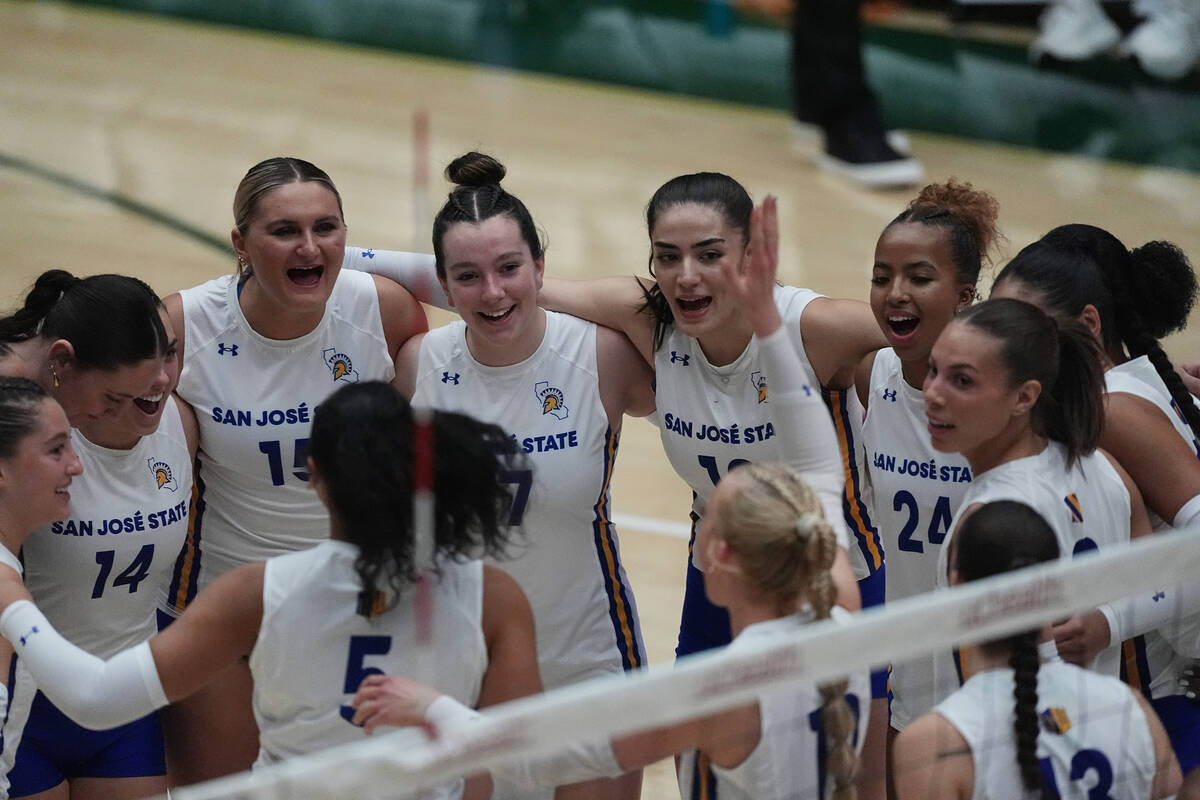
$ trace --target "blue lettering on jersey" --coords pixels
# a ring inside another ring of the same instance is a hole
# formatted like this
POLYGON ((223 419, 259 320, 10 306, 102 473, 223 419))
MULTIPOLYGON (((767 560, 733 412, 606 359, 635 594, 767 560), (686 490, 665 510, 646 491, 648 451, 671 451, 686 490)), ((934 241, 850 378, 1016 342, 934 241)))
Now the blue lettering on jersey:
POLYGON ((938 465, 935 458, 924 461, 898 456, 880 451, 875 451, 872 462, 872 467, 877 470, 942 482, 955 483, 971 482, 972 478, 969 467, 956 465, 938 465))
POLYGON ((238 344, 228 345, 222 342, 218 344, 218 355, 229 355, 235 358, 238 354, 238 344))
POLYGON ((254 420, 254 410, 243 410, 225 409, 218 406, 213 408, 211 415, 212 420, 216 423, 243 427, 249 427, 256 425, 260 427, 284 425, 307 424, 312 420, 306 402, 294 408, 261 410, 258 419, 254 420))
POLYGON ((542 435, 520 438, 516 434, 512 435, 513 442, 525 453, 543 453, 579 447, 577 429, 554 434, 542 435))
POLYGON ((82 520, 69 519, 52 523, 50 529, 53 534, 74 536, 113 535, 124 533, 135 533, 153 530, 177 523, 187 518, 190 506, 190 498, 167 508, 152 512, 146 512, 140 509, 128 516, 97 520, 82 520))
POLYGON ((751 444, 768 440, 776 435, 774 425, 769 422, 760 424, 743 426, 735 423, 727 427, 705 423, 693 423, 667 411, 663 416, 663 425, 665 429, 683 437, 734 445, 751 444))

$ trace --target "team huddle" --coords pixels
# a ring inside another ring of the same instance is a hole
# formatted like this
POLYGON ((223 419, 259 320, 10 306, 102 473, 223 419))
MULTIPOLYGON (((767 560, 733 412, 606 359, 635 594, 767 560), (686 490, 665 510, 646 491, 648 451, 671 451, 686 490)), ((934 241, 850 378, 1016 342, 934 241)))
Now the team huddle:
MULTIPOLYGON (((776 284, 779 230, 773 197, 756 207, 741 184, 718 172, 678 176, 657 189, 646 210, 651 276, 568 281, 545 276, 544 246, 529 209, 501 186, 506 169, 492 157, 468 152, 445 169, 455 187, 433 222, 433 256, 347 247, 342 200, 328 174, 302 159, 273 158, 251 167, 234 194, 236 272, 162 299, 135 277, 46 272, 0 329, 0 624, 10 658, 0 768, 5 797, 137 798, 358 740, 380 727, 465 726, 495 704, 647 664, 635 596, 622 564, 609 493, 624 415, 652 418, 670 463, 693 491, 692 536, 677 654, 743 647, 821 619, 1125 542, 1200 519, 1200 412, 1157 340, 1186 324, 1197 287, 1187 256, 1165 241, 1130 249, 1103 229, 1062 225, 1021 250, 996 276, 987 301, 975 289, 998 235, 996 201, 959 181, 927 186, 880 234, 866 303, 776 284), (432 411, 432 556, 414 524, 416 409, 432 411), (462 320, 430 331, 418 300, 455 309, 462 320), (415 612, 419 575, 431 575, 427 629, 415 612)), ((1200 591, 1187 584, 1114 602, 1044 629, 761 695, 754 704, 471 776, 420 797, 638 799, 643 766, 675 754, 683 799, 1200 797, 1200 708, 1185 685, 1200 656, 1200 591)))

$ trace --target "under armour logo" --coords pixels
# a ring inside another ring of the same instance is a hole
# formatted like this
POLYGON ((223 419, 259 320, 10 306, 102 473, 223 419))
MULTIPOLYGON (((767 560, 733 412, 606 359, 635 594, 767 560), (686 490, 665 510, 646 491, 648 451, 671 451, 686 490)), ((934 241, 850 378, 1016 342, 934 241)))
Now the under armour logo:
POLYGON ((688 366, 690 355, 688 354, 678 354, 677 351, 672 350, 671 353, 670 362, 673 363, 681 362, 683 366, 688 366))
POLYGON ((218 354, 223 355, 228 354, 235 358, 238 354, 238 345, 227 345, 223 342, 218 344, 218 354))
POLYGON ((1165 598, 1165 591, 1157 591, 1152 597, 1153 601, 1157 602, 1160 600, 1165 598))
POLYGON ((361 256, 365 258, 372 259, 376 256, 373 249, 368 249, 361 252, 361 256))
POLYGON ((20 637, 20 643, 23 647, 26 644, 27 638, 39 632, 38 628, 35 626, 33 626, 30 632, 25 635, 20 637))
POLYGON ((456 373, 452 376, 448 372, 444 371, 442 375, 441 381, 445 384, 459 385, 460 379, 460 374, 456 373))
POLYGON ((884 399, 893 402, 897 402, 897 390, 884 388, 882 391, 882 395, 884 399))

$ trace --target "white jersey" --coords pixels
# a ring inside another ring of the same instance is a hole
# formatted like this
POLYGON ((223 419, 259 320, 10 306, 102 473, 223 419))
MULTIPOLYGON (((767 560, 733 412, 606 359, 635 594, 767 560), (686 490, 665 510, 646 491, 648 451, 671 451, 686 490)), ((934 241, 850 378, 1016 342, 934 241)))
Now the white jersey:
POLYGON ((155 636, 159 593, 168 582, 186 537, 192 488, 192 462, 178 408, 173 398, 168 398, 158 428, 127 451, 96 446, 73 428, 70 439, 84 471, 70 486, 70 517, 36 529, 24 543, 25 584, 49 621, 67 640, 103 659, 155 636))
MULTIPOLYGON (((823 700, 816 686, 806 683, 760 694, 758 700, 761 719, 761 735, 756 747, 742 763, 728 770, 711 764, 717 785, 704 791, 693 785, 694 776, 708 772, 696 769, 695 760, 705 758, 694 750, 681 755, 678 771, 682 798, 718 797, 722 800, 789 800, 826 797, 830 788, 823 785, 825 743, 821 721, 823 700)), ((729 646, 731 652, 799 631, 814 618, 810 612, 747 626, 729 646)), ((866 732, 871 696, 868 673, 862 669, 850 675, 846 698, 856 719, 856 729, 853 741, 856 751, 860 753, 866 732)), ((849 615, 838 607, 831 610, 836 619, 847 619, 849 615)))
POLYGON ((185 324, 185 354, 177 393, 194 407, 200 431, 194 528, 169 590, 167 610, 180 611, 196 591, 233 567, 311 546, 328 536, 328 514, 307 483, 306 451, 314 408, 341 385, 372 379, 391 381, 395 366, 386 342, 376 288, 370 274, 342 270, 338 276, 320 324, 308 334, 293 340, 270 340, 253 331, 238 305, 239 288, 234 276, 225 276, 181 292, 185 324))
MULTIPOLYGON (((748 462, 787 462, 787 444, 776 435, 774 410, 769 398, 767 376, 759 354, 759 340, 754 336, 742 354, 727 366, 713 366, 706 358, 698 341, 672 324, 655 356, 656 400, 657 411, 654 416, 669 462, 694 492, 693 513, 699 518, 716 483, 734 467, 748 462)), ((809 290, 783 286, 774 288, 774 296, 785 328, 803 365, 805 379, 811 387, 819 386, 813 369, 805 354, 799 323, 805 307, 820 295, 809 290)), ((847 533, 841 525, 835 525, 841 547, 848 549, 847 533)))
MULTIPOLYGON (((1149 797, 1156 769, 1154 747, 1146 717, 1130 689, 1116 679, 1053 660, 1040 666, 1037 683, 1037 706, 1040 723, 1036 751, 1045 776, 1053 775, 1055 794, 1065 800, 1104 797, 1114 800, 1144 800, 1149 797)), ((1002 668, 976 674, 958 691, 935 709, 956 728, 970 746, 975 774, 973 800, 1008 799, 1022 794, 1013 724, 1013 670, 1002 668)))
MULTIPOLYGON (((1180 684, 1181 672, 1193 665, 1192 660, 1179 655, 1173 645, 1158 630, 1124 641, 1122 648, 1121 678, 1155 699, 1183 694, 1186 690, 1180 684)), ((1106 392, 1111 393, 1127 393, 1154 403, 1173 424, 1180 436, 1200 455, 1200 448, 1191 429, 1149 358, 1141 356, 1109 369, 1105 374, 1106 392)), ((1200 628, 1200 613, 1189 615, 1179 622, 1184 636, 1195 639, 1200 628)), ((1168 524, 1148 509, 1155 530, 1169 528, 1168 524)))
MULTIPOLYGON (((3 722, 0 732, 0 798, 8 798, 9 782, 8 775, 15 763, 15 757, 36 688, 26 670, 9 668, 7 684, 7 699, 3 722), (26 680, 20 680, 23 674, 26 680)), ((23 574, 23 567, 19 559, 4 546, 0 544, 0 563, 10 567, 19 574, 23 574)), ((17 660, 14 654, 10 659, 10 664, 17 665, 17 660)))
POLYGON ((421 343, 413 405, 466 413, 504 428, 527 456, 533 471, 511 476, 515 488, 512 521, 522 526, 511 557, 497 564, 517 580, 531 603, 536 626, 538 659, 544 685, 549 689, 601 674, 645 665, 644 648, 633 595, 620 560, 616 531, 611 519, 609 488, 619 436, 611 429, 601 401, 596 363, 596 325, 565 315, 546 311, 546 332, 535 354, 515 365, 486 367, 471 356, 465 339, 466 325, 460 320, 426 334, 421 343))
MULTIPOLYGON (((870 379, 870 399, 863 430, 871 488, 875 504, 873 516, 887 557, 886 600, 891 602, 936 589, 939 554, 971 481, 971 471, 963 455, 937 452, 930 441, 922 391, 909 385, 903 378, 900 359, 891 347, 877 351, 870 379)), ((893 664, 891 678, 891 727, 899 730, 931 709, 934 703, 932 655, 893 664)))
POLYGON ((369 674, 403 675, 431 685, 467 706, 475 706, 488 659, 482 631, 483 566, 479 561, 460 563, 443 559, 431 602, 433 641, 427 650, 416 645, 415 587, 409 586, 393 606, 369 619, 358 613, 362 585, 353 566, 360 550, 348 542, 328 540, 308 550, 268 559, 264 573, 262 623, 249 663, 254 679, 253 707, 260 733, 259 765, 269 764, 339 744, 366 739, 366 732, 350 723, 353 713, 349 703, 362 680, 369 674))
MULTIPOLYGON (((1054 531, 1062 558, 1070 557, 1130 541, 1131 500, 1125 484, 1105 453, 1098 450, 1080 457, 1071 469, 1067 469, 1067 453, 1064 444, 1051 440, 1039 454, 1007 462, 975 476, 952 523, 952 531, 958 527, 963 511, 974 505, 1000 500, 1023 502, 1039 513, 1054 531)), ((1119 674, 1120 647, 1116 646, 1102 650, 1090 666, 1095 671, 1115 677, 1119 674)), ((938 698, 944 698, 953 685, 944 683, 945 662, 940 659, 935 668, 938 698)), ((947 585, 947 547, 943 547, 936 576, 940 586, 947 585)))

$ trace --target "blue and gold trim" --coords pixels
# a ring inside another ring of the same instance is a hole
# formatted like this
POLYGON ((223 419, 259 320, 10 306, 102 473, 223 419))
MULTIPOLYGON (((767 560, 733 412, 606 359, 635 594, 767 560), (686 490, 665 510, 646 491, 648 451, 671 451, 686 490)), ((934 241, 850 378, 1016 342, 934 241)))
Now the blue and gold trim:
POLYGON ((195 476, 192 489, 192 499, 186 539, 175 564, 171 581, 168 588, 167 599, 169 610, 176 614, 180 614, 195 597, 201 565, 201 552, 200 548, 203 520, 206 508, 205 487, 198 461, 195 466, 195 476))
POLYGON ((1138 636, 1122 642, 1122 657, 1120 667, 1120 679, 1133 689, 1142 693, 1147 700, 1152 699, 1150 686, 1152 678, 1147 656, 1144 636, 1138 636))
POLYGON ((630 590, 624 579, 624 574, 620 564, 616 532, 610 517, 610 487, 619 439, 609 426, 605 434, 603 477, 601 489, 594 511, 593 531, 595 544, 609 605, 609 615, 614 627, 617 646, 622 658, 623 668, 628 671, 643 666, 645 662, 638 621, 630 590))
POLYGON ((845 486, 843 494, 843 513, 846 524, 853 534, 871 574, 880 569, 884 563, 884 554, 878 530, 870 518, 869 511, 861 496, 862 472, 857 459, 858 449, 849 409, 849 393, 855 389, 837 390, 822 388, 822 397, 830 412, 838 440, 845 478, 845 486))

